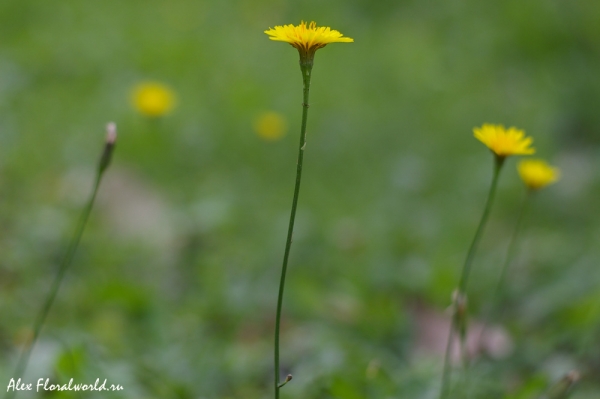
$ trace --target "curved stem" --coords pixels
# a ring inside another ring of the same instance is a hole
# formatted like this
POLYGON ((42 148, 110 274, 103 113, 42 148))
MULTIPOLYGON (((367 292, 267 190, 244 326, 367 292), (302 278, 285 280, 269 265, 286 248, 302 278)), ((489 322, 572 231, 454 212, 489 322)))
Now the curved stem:
MULTIPOLYGON (((92 192, 80 216, 78 223, 63 259, 59 266, 47 296, 42 307, 35 320, 33 328, 33 337, 25 346, 19 357, 14 375, 15 385, 23 376, 25 371, 33 349, 38 339, 44 324, 50 311, 58 292, 65 274, 71 264, 74 255, 77 249, 95 201, 96 197, 103 174, 110 164, 115 145, 116 135, 116 127, 114 123, 107 124, 107 137, 104 149, 98 165, 94 184, 92 192)), ((5 399, 11 399, 15 397, 16 393, 16 388, 6 394, 5 399)))
POLYGON ((440 398, 443 399, 447 398, 450 386, 450 363, 452 344, 454 340, 454 335, 455 331, 454 324, 454 319, 452 321, 449 332, 448 340, 446 346, 444 358, 443 370, 442 377, 442 385, 441 389, 440 398))
POLYGON ((294 192, 289 223, 286 243, 282 267, 278 296, 276 318, 274 346, 274 376, 275 398, 279 399, 279 391, 282 386, 279 382, 280 375, 279 348, 280 326, 282 305, 285 282, 287 267, 292 241, 293 231, 298 200, 301 180, 304 153, 306 142, 306 129, 309 104, 309 95, 312 65, 300 63, 303 79, 303 108, 301 130, 298 155, 296 177, 294 192))
POLYGON ((510 264, 515 255, 517 238, 520 231, 529 200, 533 193, 531 190, 528 190, 520 206, 513 232, 508 245, 506 254, 499 278, 493 292, 488 312, 485 318, 484 323, 477 342, 480 349, 483 337, 485 334, 487 325, 492 314, 497 306, 500 298, 500 293, 503 287, 510 264))
POLYGON ((496 155, 494 167, 493 177, 483 213, 467 255, 462 271, 458 289, 460 293, 465 293, 475 253, 477 248, 490 213, 494 199, 500 172, 505 159, 497 156, 496 155))
MULTIPOLYGON (((92 193, 80 217, 78 224, 62 261, 53 280, 49 293, 42 307, 35 320, 33 328, 33 336, 30 342, 26 344, 19 358, 15 373, 15 381, 23 377, 26 368, 32 351, 39 337, 40 333, 56 297, 65 274, 70 265, 80 241, 96 197, 102 174, 99 170, 92 193)), ((11 399, 16 395, 16 390, 7 392, 6 399, 11 399)))
MULTIPOLYGON (((450 357, 453 338, 460 321, 458 316, 458 312, 466 312, 465 308, 457 309, 460 301, 463 305, 466 300, 466 289, 475 253, 477 248, 489 216, 495 196, 497 186, 501 169, 505 161, 504 157, 495 156, 493 176, 485 207, 474 237, 467 254, 462 270, 458 288, 456 294, 455 304, 453 302, 453 314, 444 359, 442 377, 442 384, 440 394, 440 399, 444 399, 448 397, 450 386, 450 357)), ((463 348, 466 335, 466 327, 461 329, 460 340, 463 348)), ((462 318, 467 317, 463 313, 462 318)), ((462 320, 463 324, 466 321, 462 320)))
POLYGON ((512 260, 516 249, 516 239, 522 225, 523 217, 527 208, 528 203, 531 196, 531 191, 528 191, 525 197, 522 202, 518 213, 517 220, 515 224, 514 230, 509 243, 505 260, 501 270, 500 276, 497 284, 494 290, 494 298, 497 299, 497 298, 506 278, 507 271, 512 260))

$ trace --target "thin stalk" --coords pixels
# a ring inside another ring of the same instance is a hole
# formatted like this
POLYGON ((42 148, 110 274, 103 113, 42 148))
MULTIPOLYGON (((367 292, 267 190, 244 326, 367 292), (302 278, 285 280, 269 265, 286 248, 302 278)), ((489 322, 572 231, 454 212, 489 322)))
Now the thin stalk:
POLYGON ((500 293, 504 285, 509 267, 515 254, 517 238, 519 234, 527 207, 530 201, 533 191, 528 189, 527 192, 520 205, 515 226, 508 245, 506 255, 503 263, 498 281, 494 289, 488 312, 485 318, 483 327, 478 338, 478 347, 481 347, 483 337, 486 331, 486 328, 494 311, 495 310, 500 299, 500 293))
POLYGON ((585 358, 586 352, 589 356, 589 350, 594 341, 598 336, 600 332, 600 327, 597 322, 594 325, 594 321, 597 320, 597 315, 600 315, 600 301, 596 300, 594 304, 591 305, 586 317, 585 318, 586 324, 590 326, 585 335, 580 342, 576 357, 582 362, 585 358))
MULTIPOLYGON (((92 192, 80 216, 79 220, 64 257, 58 268, 57 272, 51 285, 50 290, 35 320, 33 328, 33 337, 25 346, 18 360, 14 375, 15 383, 22 378, 27 367, 30 356, 53 304, 58 292, 65 274, 71 264, 74 255, 77 249, 82 236, 94 203, 102 177, 111 160, 116 138, 116 126, 111 122, 107 127, 108 132, 105 147, 98 166, 95 180, 92 192)), ((17 391, 14 389, 6 394, 5 399, 11 399, 15 397, 17 391)))
MULTIPOLYGON (((444 358, 442 377, 442 384, 440 394, 440 399, 444 399, 448 397, 450 386, 450 360, 451 348, 455 330, 458 328, 460 320, 457 312, 467 312, 464 308, 466 299, 466 289, 475 253, 477 248, 489 216, 495 196, 497 186, 501 169, 506 158, 495 156, 495 160, 492 181, 484 209, 484 210, 463 266, 455 301, 460 303, 453 303, 453 312, 449 335, 444 358), (460 310, 457 305, 461 306, 460 310)), ((461 353, 466 335, 466 326, 461 332, 460 336, 461 342, 461 353)), ((462 318, 467 317, 463 313, 462 318)), ((466 321, 462 320, 463 324, 466 321)))
MULTIPOLYGON (((74 254, 78 246, 93 205, 100 182, 100 175, 97 176, 92 193, 80 217, 79 222, 63 259, 54 278, 48 295, 41 309, 36 318, 34 323, 32 340, 27 344, 20 356, 15 373, 15 382, 18 378, 22 378, 30 357, 32 350, 36 343, 51 308, 56 297, 65 274, 72 260, 74 254)), ((6 399, 14 397, 15 390, 8 392, 6 399)))
POLYGON ((296 179, 287 236, 282 268, 278 296, 275 331, 274 348, 274 376, 275 398, 279 399, 279 390, 283 385, 279 383, 280 371, 279 349, 280 337, 280 327, 282 304, 288 262, 292 241, 293 231, 298 200, 301 180, 304 153, 306 142, 306 131, 309 102, 309 93, 312 68, 312 63, 308 64, 300 63, 303 79, 303 108, 301 129, 297 164, 296 179))
POLYGON ((442 385, 441 389, 440 398, 443 399, 447 398, 449 392, 450 386, 450 368, 449 364, 450 360, 452 347, 452 343, 454 340, 455 329, 454 326, 454 317, 451 325, 449 333, 448 340, 445 351, 444 360, 442 379, 442 385))
POLYGON ((474 257, 485 226, 487 223, 494 199, 500 172, 505 158, 496 157, 494 167, 493 177, 485 207, 473 240, 470 247, 463 267, 458 289, 460 293, 466 293, 466 289, 474 257))

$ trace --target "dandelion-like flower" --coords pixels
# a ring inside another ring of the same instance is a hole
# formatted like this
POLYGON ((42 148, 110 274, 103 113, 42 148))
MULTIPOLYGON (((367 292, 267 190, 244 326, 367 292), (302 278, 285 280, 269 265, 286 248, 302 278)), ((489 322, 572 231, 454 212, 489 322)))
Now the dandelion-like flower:
POLYGON ((175 94, 171 88, 161 83, 155 82, 144 82, 133 88, 131 101, 133 105, 140 113, 149 117, 158 117, 163 116, 171 112, 175 105, 175 94))
MULTIPOLYGON (((311 75, 315 51, 330 43, 339 42, 353 42, 353 39, 345 37, 339 32, 328 27, 317 27, 315 22, 311 22, 308 26, 303 20, 298 26, 291 25, 277 26, 264 31, 271 40, 287 42, 299 51, 300 59, 300 68, 302 73, 303 87, 302 120, 300 131, 300 138, 296 171, 296 179, 284 255, 281 272, 275 322, 274 357, 274 377, 275 399, 279 399, 279 390, 292 379, 292 374, 288 375, 284 381, 280 383, 279 344, 281 317, 285 279, 291 246, 302 173, 304 152, 306 147, 306 132, 309 104, 309 98, 311 75)), ((273 138, 280 135, 282 131, 282 119, 271 116, 262 118, 256 126, 258 133, 263 137, 273 138)))
POLYGON ((265 112, 258 116, 254 124, 254 130, 258 136, 267 141, 276 141, 282 138, 287 133, 287 123, 284 117, 278 113, 271 111, 265 112))
POLYGON ((292 24, 281 26, 276 26, 265 31, 271 40, 277 41, 281 41, 289 43, 299 51, 301 60, 307 62, 311 63, 315 52, 328 44, 338 42, 354 42, 354 38, 344 37, 339 31, 333 30, 329 27, 317 27, 314 21, 307 25, 303 20, 297 27, 292 24))
POLYGON ((521 178, 527 187, 532 190, 537 190, 555 182, 560 178, 560 171, 556 168, 552 167, 542 160, 538 159, 532 159, 530 160, 523 160, 518 165, 518 171, 521 178))
POLYGON ((533 140, 531 137, 526 137, 524 131, 513 127, 506 129, 501 125, 484 124, 482 127, 473 129, 475 137, 483 143, 500 158, 504 158, 513 155, 529 155, 535 153, 535 149, 531 147, 533 140))

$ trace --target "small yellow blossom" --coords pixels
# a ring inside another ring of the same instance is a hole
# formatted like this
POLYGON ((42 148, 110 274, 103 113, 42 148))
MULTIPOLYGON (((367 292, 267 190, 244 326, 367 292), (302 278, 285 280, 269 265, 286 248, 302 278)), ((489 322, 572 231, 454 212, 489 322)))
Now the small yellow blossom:
POLYGON ((287 124, 285 118, 276 112, 270 111, 263 113, 256 118, 254 125, 254 129, 258 136, 267 141, 276 141, 282 138, 287 133, 287 124))
POLYGON ((138 85, 133 89, 131 98, 133 106, 142 114, 151 117, 158 117, 163 116, 171 112, 175 105, 175 94, 171 88, 161 83, 155 82, 146 82, 138 85))
POLYGON ((521 178, 528 188, 533 190, 537 190, 555 182, 560 178, 560 171, 556 168, 549 166, 545 161, 538 159, 532 159, 530 160, 523 160, 518 165, 518 171, 521 178))
POLYGON ((336 42, 354 42, 354 38, 344 37, 339 31, 333 30, 329 27, 317 27, 315 21, 307 25, 303 20, 297 27, 292 24, 270 28, 264 32, 268 35, 271 40, 287 42, 299 50, 301 59, 312 60, 315 52, 320 48, 324 47, 328 44, 336 42))
POLYGON ((474 136, 483 143, 500 158, 504 158, 513 155, 529 155, 535 153, 535 149, 531 147, 533 140, 531 137, 526 137, 524 131, 518 129, 514 127, 506 129, 501 125, 484 124, 481 128, 473 128, 474 136))

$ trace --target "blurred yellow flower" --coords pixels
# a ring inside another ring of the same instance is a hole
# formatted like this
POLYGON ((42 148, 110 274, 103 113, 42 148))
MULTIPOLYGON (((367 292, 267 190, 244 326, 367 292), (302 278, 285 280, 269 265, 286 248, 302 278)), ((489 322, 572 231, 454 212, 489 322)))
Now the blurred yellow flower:
POLYGON ((175 94, 171 88, 161 83, 155 82, 146 82, 136 85, 132 91, 132 103, 136 110, 145 115, 151 117, 156 117, 163 116, 171 112, 175 105, 175 94))
POLYGON ((269 35, 271 40, 287 42, 300 51, 301 58, 306 57, 312 59, 316 50, 325 46, 330 43, 339 42, 354 42, 354 38, 344 37, 339 31, 333 30, 329 27, 317 27, 315 22, 311 22, 308 26, 303 20, 297 27, 292 24, 271 28, 263 32, 269 35))
POLYGON ((521 178, 528 188, 533 190, 537 190, 555 182, 560 178, 560 171, 556 168, 549 166, 545 161, 538 159, 532 159, 530 160, 523 160, 518 165, 518 171, 521 178))
POLYGON ((263 139, 269 141, 276 141, 282 138, 287 133, 287 122, 283 116, 273 111, 269 111, 263 113, 256 118, 254 125, 254 129, 257 135, 263 139))
POLYGON ((483 143, 499 157, 502 158, 513 155, 527 155, 535 153, 535 149, 531 147, 533 140, 531 137, 526 137, 524 131, 518 129, 514 127, 506 129, 501 125, 484 124, 481 128, 473 128, 474 136, 483 143))

